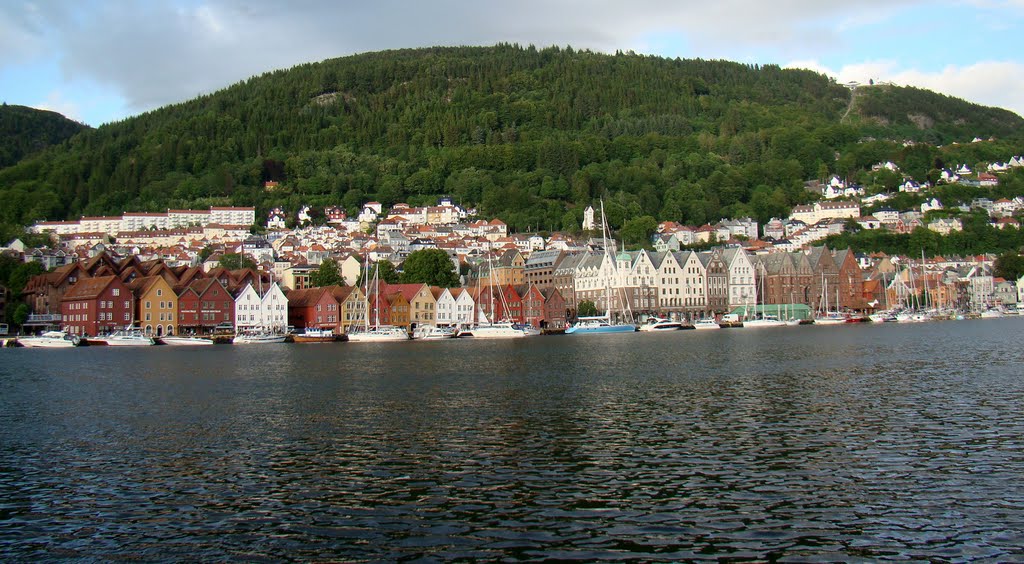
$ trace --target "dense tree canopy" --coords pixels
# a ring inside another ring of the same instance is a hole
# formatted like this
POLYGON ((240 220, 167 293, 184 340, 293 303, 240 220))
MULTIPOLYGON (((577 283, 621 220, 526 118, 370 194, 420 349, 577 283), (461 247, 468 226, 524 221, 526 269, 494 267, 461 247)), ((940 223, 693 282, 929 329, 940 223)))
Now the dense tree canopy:
POLYGON ((343 285, 344 281, 336 262, 330 258, 322 262, 316 271, 310 274, 310 278, 309 283, 311 287, 320 287, 336 285, 343 285))
POLYGON ((452 260, 445 251, 438 249, 423 249, 412 252, 403 263, 401 278, 402 283, 420 283, 447 288, 456 287, 460 285, 459 275, 452 260))
POLYGON ((218 265, 228 270, 234 270, 248 268, 256 269, 257 265, 255 261, 247 255, 236 253, 228 253, 221 256, 218 265))

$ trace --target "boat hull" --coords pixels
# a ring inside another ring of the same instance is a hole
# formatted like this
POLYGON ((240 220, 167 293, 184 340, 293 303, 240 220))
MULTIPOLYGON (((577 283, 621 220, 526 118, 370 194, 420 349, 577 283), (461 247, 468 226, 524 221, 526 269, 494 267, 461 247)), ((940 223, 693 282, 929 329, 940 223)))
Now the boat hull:
POLYGON ((160 340, 162 344, 172 346, 209 346, 214 344, 213 340, 204 338, 188 337, 162 337, 160 340))
POLYGON ((565 334, 604 334, 631 333, 638 331, 636 327, 632 325, 611 325, 589 326, 572 326, 566 329, 565 334))

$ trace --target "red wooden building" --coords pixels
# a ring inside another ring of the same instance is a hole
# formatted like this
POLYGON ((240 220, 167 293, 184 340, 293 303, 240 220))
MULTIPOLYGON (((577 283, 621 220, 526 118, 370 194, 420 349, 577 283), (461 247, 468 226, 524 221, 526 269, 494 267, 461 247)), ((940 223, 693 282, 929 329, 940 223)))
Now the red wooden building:
POLYGON ((70 334, 93 336, 114 331, 134 323, 134 299, 130 288, 115 275, 81 279, 64 294, 61 304, 62 329, 70 334))

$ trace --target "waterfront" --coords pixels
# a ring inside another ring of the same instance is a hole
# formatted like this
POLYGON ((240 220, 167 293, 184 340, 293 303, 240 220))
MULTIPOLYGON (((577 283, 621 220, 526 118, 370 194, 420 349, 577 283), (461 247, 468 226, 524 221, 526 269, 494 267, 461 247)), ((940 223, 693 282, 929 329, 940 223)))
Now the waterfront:
POLYGON ((32 350, 0 350, 0 554, 4 559, 393 560, 416 557, 629 559, 1020 560, 1024 555, 1024 494, 1017 484, 1024 473, 1024 318, 956 322, 716 331, 370 345, 338 344, 245 347, 32 350))

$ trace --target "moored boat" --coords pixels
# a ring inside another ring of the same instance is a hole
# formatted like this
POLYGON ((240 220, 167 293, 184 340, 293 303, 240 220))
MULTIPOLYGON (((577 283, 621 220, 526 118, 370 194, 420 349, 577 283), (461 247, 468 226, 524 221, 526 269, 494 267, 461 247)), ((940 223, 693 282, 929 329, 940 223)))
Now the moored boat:
POLYGON ((78 346, 80 343, 80 338, 60 331, 48 331, 39 335, 18 337, 16 342, 24 347, 39 348, 66 348, 78 346))
POLYGON ((136 328, 127 327, 108 335, 88 339, 90 344, 113 346, 151 346, 157 344, 154 339, 143 334, 141 330, 136 328))
POLYGON ((232 344, 267 344, 284 343, 286 339, 286 335, 264 332, 246 333, 237 334, 232 340, 232 344))
POLYGON ((698 330, 702 330, 719 329, 721 328, 718 322, 713 318, 705 318, 697 321, 693 324, 693 328, 698 330))
POLYGON ((675 321, 663 318, 654 317, 650 317, 639 327, 639 331, 650 332, 667 331, 680 330, 684 324, 679 321, 675 321))
POLYGON ((458 337, 458 333, 454 328, 446 327, 441 327, 428 325, 417 327, 412 338, 420 340, 440 340, 458 337))
POLYGON ((593 317, 582 317, 574 324, 565 330, 565 334, 601 334, 624 333, 631 333, 637 331, 637 327, 633 324, 617 323, 610 321, 607 316, 597 316, 593 317))
POLYGON ((518 324, 510 322, 499 322, 490 324, 481 324, 465 329, 458 334, 460 338, 466 337, 476 339, 494 339, 517 338, 531 336, 538 334, 518 324))
POLYGON ((388 325, 380 325, 376 326, 372 326, 362 329, 353 330, 347 333, 347 340, 350 342, 385 342, 406 341, 410 340, 410 336, 406 330, 400 327, 388 325))
POLYGON ((163 345, 178 346, 206 346, 213 345, 214 341, 211 339, 199 337, 179 336, 167 336, 159 338, 159 340, 163 345))
POLYGON ((743 321, 743 327, 746 328, 786 327, 787 323, 778 318, 778 316, 771 314, 764 314, 755 319, 751 319, 743 321))
POLYGON ((337 338, 332 329, 325 329, 307 328, 301 333, 293 334, 293 339, 295 343, 312 343, 335 342, 337 338))

